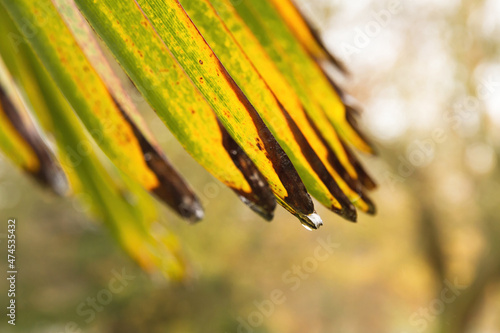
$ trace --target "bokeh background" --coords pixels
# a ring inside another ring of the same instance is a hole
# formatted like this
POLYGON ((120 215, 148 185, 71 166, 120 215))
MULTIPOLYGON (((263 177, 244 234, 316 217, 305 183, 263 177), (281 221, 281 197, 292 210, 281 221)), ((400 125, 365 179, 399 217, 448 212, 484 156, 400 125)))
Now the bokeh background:
MULTIPOLYGON (((347 78, 329 70, 364 111, 360 122, 378 147, 379 157, 361 157, 380 187, 373 195, 379 211, 376 217, 360 216, 358 224, 351 224, 316 205, 326 224, 319 231, 307 232, 296 220, 280 208, 273 223, 263 222, 189 157, 144 102, 139 105, 167 154, 198 192, 206 208, 206 219, 196 226, 189 226, 165 208, 160 222, 179 237, 190 264, 192 278, 184 284, 168 282, 161 276, 144 274, 117 245, 106 229, 85 215, 85 209, 76 198, 59 199, 39 187, 4 160, 0 161, 0 216, 17 218, 18 315, 15 329, 1 319, 0 332, 62 333, 67 332, 241 332, 378 333, 449 332, 500 333, 500 132, 500 2, 496 0, 386 0, 304 0, 297 3, 323 37, 327 46, 345 62, 351 73, 347 78), (126 276, 119 291, 107 292, 117 273, 126 276), (92 310, 88 298, 113 296, 92 310)), ((6 225, 0 231, 0 256, 6 256, 6 225)), ((1 278, 0 290, 6 290, 5 278, 1 278)))

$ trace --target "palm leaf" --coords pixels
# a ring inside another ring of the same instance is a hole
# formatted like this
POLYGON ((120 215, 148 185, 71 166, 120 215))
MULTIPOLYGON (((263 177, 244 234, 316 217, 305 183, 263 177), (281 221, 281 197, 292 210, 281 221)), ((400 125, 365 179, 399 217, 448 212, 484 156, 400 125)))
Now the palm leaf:
POLYGON ((327 61, 331 63, 344 73, 348 72, 344 64, 329 52, 321 39, 318 33, 311 25, 298 9, 292 0, 270 0, 274 5, 289 28, 293 33, 297 39, 314 59, 319 62, 323 61, 327 61))
MULTIPOLYGON (((300 178, 289 159, 260 117, 257 111, 234 81, 193 23, 178 1, 138 0, 138 4, 173 55, 211 106, 228 131, 259 168, 268 181, 279 202, 292 212, 301 218, 307 220, 309 215, 314 214, 314 206, 300 178)), ((315 222, 306 222, 314 226, 315 222)))
POLYGON ((94 212, 104 220, 130 254, 146 269, 160 266, 164 272, 180 276, 184 265, 176 242, 152 235, 151 226, 157 219, 156 206, 144 190, 154 194, 181 215, 193 221, 201 218, 202 208, 195 194, 166 158, 94 37, 93 28, 145 99, 190 155, 209 172, 239 195, 244 202, 266 219, 271 219, 277 202, 300 219, 307 228, 316 229, 322 224, 309 193, 325 206, 353 222, 357 217, 356 209, 373 214, 376 208, 365 192, 376 186, 346 142, 367 153, 373 153, 373 149, 357 127, 354 108, 344 104, 344 94, 321 67, 322 62, 330 61, 341 70, 346 70, 326 49, 318 36, 290 0, 240 0, 236 5, 230 0, 136 0, 132 1, 46 0, 0 0, 25 36, 21 36, 8 17, 0 25, 0 53, 8 65, 3 67, 2 91, 0 148, 23 168, 37 174, 50 167, 40 152, 50 155, 43 138, 28 121, 19 121, 12 117, 33 111, 46 133, 55 138, 60 163, 68 175, 74 192, 89 196, 94 212), (91 149, 75 165, 71 152, 86 141, 91 149), (110 161, 96 155, 100 148, 110 161), (27 40, 38 59, 25 44, 27 40), (164 264, 163 257, 173 264, 164 264))
POLYGON ((164 157, 146 138, 132 119, 124 112, 125 108, 120 105, 84 54, 71 32, 50 0, 38 0, 34 1, 3 1, 7 9, 17 23, 28 21, 37 32, 36 38, 29 38, 30 43, 45 66, 97 143, 118 168, 134 179, 146 189, 154 193, 176 210, 180 214, 194 221, 202 217, 201 205, 195 195, 164 157))
POLYGON ((311 147, 310 143, 300 130, 296 120, 302 120, 306 118, 295 117, 301 110, 300 106, 288 109, 289 103, 284 95, 277 96, 253 65, 250 60, 227 29, 214 10, 209 2, 205 0, 198 1, 181 1, 191 18, 214 51, 218 56, 230 74, 255 107, 266 124, 290 158, 309 192, 324 205, 352 220, 356 220, 356 211, 327 170, 317 155, 311 147))
POLYGON ((4 63, 0 56, 0 150, 16 165, 30 174, 39 182, 50 187, 58 194, 64 194, 67 189, 66 179, 59 165, 56 161, 52 152, 47 146, 25 110, 13 80, 4 63))
MULTIPOLYGON (((257 88, 257 84, 245 82, 244 71, 240 70, 234 59, 248 59, 251 63, 246 62, 247 72, 253 73, 253 77, 260 76, 255 80, 261 83, 261 91, 266 92, 271 106, 262 105, 256 110, 266 110, 270 112, 260 112, 268 126, 292 160, 310 193, 326 206, 336 208, 349 218, 355 219, 355 214, 349 200, 364 212, 372 212, 374 207, 370 200, 363 192, 360 185, 353 181, 344 168, 334 156, 341 155, 344 162, 355 175, 355 169, 351 164, 340 140, 336 137, 334 129, 330 127, 326 130, 333 136, 338 154, 333 152, 311 119, 318 119, 317 114, 308 114, 298 95, 255 37, 228 2, 216 1, 213 8, 207 0, 194 0, 185 2, 184 7, 205 38, 220 57, 229 72, 242 87, 249 87, 247 94, 255 106, 264 99, 257 88), (220 31, 230 31, 222 38, 220 31), (318 188, 317 184, 323 184, 324 188, 318 188), (254 70, 249 66, 255 66, 254 70)), ((305 97, 306 103, 310 99, 305 97)), ((328 121, 324 122, 328 128, 328 121)))
MULTIPOLYGON (((143 25, 155 30, 168 49, 162 56, 171 56, 173 60, 173 67, 179 66, 188 76, 215 112, 230 134, 252 160, 269 183, 278 200, 282 205, 300 218, 308 220, 308 216, 314 213, 313 205, 299 177, 288 158, 262 121, 254 108, 234 82, 193 24, 181 6, 175 0, 164 3, 152 2, 145 3, 141 2, 136 3, 142 8, 135 8, 146 16, 141 21, 143 25), (153 7, 163 15, 148 15, 153 9, 153 7), (173 21, 179 24, 166 24, 173 21)), ((120 9, 116 7, 128 6, 124 3, 117 6, 114 2, 107 6, 105 1, 96 6, 83 1, 76 1, 80 8, 100 35, 104 35, 96 26, 99 20, 93 19, 91 10, 98 10, 106 14, 120 9)), ((170 89, 177 89, 177 81, 169 81, 170 89)), ((128 28, 128 24, 121 24, 120 30, 128 28)), ((108 44, 113 52, 114 45, 108 44)), ((133 8, 129 8, 126 12, 132 12, 133 8)), ((143 52, 140 48, 135 52, 143 52)))
POLYGON ((272 219, 275 201, 265 180, 251 161, 220 124, 215 114, 181 69, 172 58, 168 56, 168 50, 135 4, 131 2, 118 3, 104 0, 97 5, 82 1, 77 3, 94 28, 108 45, 113 53, 137 87, 146 98, 161 119, 191 155, 218 179, 235 191, 251 207, 267 219, 272 219))
MULTIPOLYGON (((70 106, 47 73, 26 45, 20 45, 16 53, 12 45, 5 43, 1 50, 3 55, 17 55, 9 58, 14 59, 16 81, 23 82, 26 78, 19 73, 30 73, 30 81, 37 88, 25 92, 26 104, 31 105, 35 115, 46 132, 56 139, 58 158, 71 183, 72 194, 83 200, 82 204, 89 207, 92 213, 104 222, 124 249, 147 271, 159 270, 171 279, 182 279, 186 272, 186 266, 177 241, 174 237, 163 228, 156 227, 153 233, 152 224, 159 219, 156 205, 150 196, 145 193, 138 184, 97 157, 92 149, 83 154, 76 154, 84 143, 90 143, 91 138, 85 131, 70 106)), ((3 19, 2 25, 8 24, 9 17, 0 15, 3 19)), ((10 26, 11 31, 16 29, 10 26)))
POLYGON ((373 149, 363 136, 359 132, 347 119, 346 110, 341 98, 333 85, 331 80, 327 77, 318 64, 307 52, 307 51, 295 37, 293 33, 283 20, 275 7, 267 0, 242 0, 241 3, 234 7, 246 21, 254 20, 258 20, 258 23, 251 26, 256 36, 261 39, 264 34, 271 38, 274 47, 287 56, 289 68, 294 71, 294 74, 303 79, 308 90, 308 94, 318 102, 326 113, 326 115, 341 137, 348 141, 357 148, 367 153, 373 153, 373 149))

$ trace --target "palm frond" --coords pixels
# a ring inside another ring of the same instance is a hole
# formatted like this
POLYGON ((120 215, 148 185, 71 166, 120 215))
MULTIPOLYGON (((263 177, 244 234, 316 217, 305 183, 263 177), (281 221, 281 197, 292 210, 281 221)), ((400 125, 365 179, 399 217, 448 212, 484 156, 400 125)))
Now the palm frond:
POLYGON ((316 212, 310 194, 326 207, 350 221, 357 221, 357 209, 370 214, 375 213, 375 206, 366 193, 376 186, 346 142, 366 153, 373 153, 372 147, 358 129, 355 110, 344 102, 344 94, 320 65, 327 60, 345 72, 345 67, 329 53, 314 30, 290 0, 240 0, 236 6, 231 0, 167 0, 101 1, 75 0, 0 0, 17 27, 0 7, 1 37, 0 55, 9 65, 2 67, 0 123, 0 148, 20 167, 50 183, 60 164, 68 176, 73 192, 88 196, 94 211, 109 227, 126 250, 145 268, 160 267, 164 273, 180 277, 186 269, 175 240, 152 234, 151 226, 158 219, 155 204, 145 191, 152 193, 188 220, 195 221, 202 217, 203 210, 195 193, 167 159, 102 50, 95 33, 100 37, 144 98, 189 154, 216 178, 230 188, 251 208, 267 220, 271 220, 277 203, 294 215, 309 229, 317 229, 323 222, 316 212), (18 121, 20 111, 33 114, 43 129, 41 133, 28 121, 18 121), (57 160, 45 144, 45 136, 53 136, 57 147, 57 160), (89 142, 89 150, 72 160, 72 150, 79 148, 83 142, 89 142), (98 157, 101 149, 110 161, 98 157), (22 102, 11 102, 16 93, 22 102))

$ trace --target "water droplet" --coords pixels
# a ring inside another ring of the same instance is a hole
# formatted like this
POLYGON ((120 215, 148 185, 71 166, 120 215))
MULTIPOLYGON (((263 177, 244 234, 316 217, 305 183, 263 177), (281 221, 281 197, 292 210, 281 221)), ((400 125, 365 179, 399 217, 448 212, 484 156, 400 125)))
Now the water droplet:
POLYGON ((303 215, 299 217, 303 227, 310 231, 315 230, 316 230, 323 225, 323 223, 321 217, 316 213, 312 213, 314 214, 307 215, 303 215))

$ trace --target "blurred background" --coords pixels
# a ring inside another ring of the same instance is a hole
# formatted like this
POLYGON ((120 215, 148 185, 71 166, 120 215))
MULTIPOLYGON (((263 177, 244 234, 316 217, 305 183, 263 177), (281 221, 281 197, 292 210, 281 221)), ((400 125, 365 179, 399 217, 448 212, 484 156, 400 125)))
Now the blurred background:
MULTIPOLYGON (((379 157, 362 159, 380 186, 373 195, 379 211, 376 217, 360 216, 358 224, 351 224, 316 204, 325 224, 319 231, 307 232, 297 220, 279 208, 272 224, 262 221, 188 156, 143 101, 139 105, 170 159, 197 191, 206 209, 206 218, 195 227, 187 224, 165 208, 161 222, 180 238, 193 278, 184 284, 170 283, 160 276, 146 275, 117 245, 106 229, 85 216, 85 209, 76 198, 60 199, 43 190, 4 160, 0 160, 0 216, 17 218, 18 316, 15 330, 2 319, 0 332, 88 332, 241 332, 377 333, 450 332, 500 333, 500 136, 500 1, 494 0, 385 1, 381 0, 306 0, 296 2, 323 37, 329 49, 344 61, 352 74, 342 78, 333 69, 331 73, 364 111, 361 122, 366 133, 377 143, 379 157)), ((6 257, 6 226, 0 232, 0 254, 6 257)), ((6 279, 0 279, 0 290, 6 290, 6 279)))

